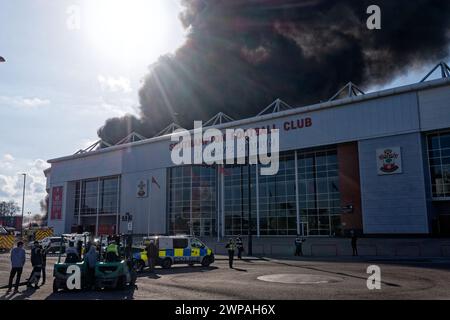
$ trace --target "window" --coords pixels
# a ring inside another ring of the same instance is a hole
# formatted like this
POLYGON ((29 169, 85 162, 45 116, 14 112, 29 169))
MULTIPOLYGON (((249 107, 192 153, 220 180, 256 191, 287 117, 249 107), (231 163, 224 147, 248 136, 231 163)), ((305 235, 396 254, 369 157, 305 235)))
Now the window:
POLYGON ((260 212, 260 235, 294 235, 297 233, 296 214, 296 197, 295 174, 295 152, 289 152, 280 155, 279 162, 279 170, 277 174, 273 176, 267 176, 259 175, 259 190, 260 212))
POLYGON ((428 144, 428 157, 429 161, 432 195, 435 198, 450 198, 450 132, 443 132, 445 133, 432 134, 427 136, 428 144))
MULTIPOLYGON (((248 181, 248 165, 226 165, 223 173, 224 181, 224 205, 225 227, 225 235, 231 235, 248 234, 248 212, 249 208, 248 181)), ((251 194, 251 203, 252 231, 255 235, 257 231, 256 228, 257 224, 256 217, 256 178, 255 174, 256 166, 251 166, 250 170, 251 194)))
POLYGON ((203 243, 197 239, 195 239, 195 238, 191 240, 191 247, 196 248, 203 248, 205 247, 203 243))
POLYGON ((173 248, 183 248, 183 249, 188 247, 188 239, 184 238, 174 238, 173 241, 173 248))
POLYGON ((74 215, 78 217, 78 213, 82 216, 96 215, 98 210, 99 214, 110 215, 114 215, 118 213, 119 209, 120 188, 119 185, 120 177, 108 177, 110 178, 90 179, 76 182, 74 215))
POLYGON ((169 234, 193 234, 199 236, 211 236, 216 235, 216 194, 217 176, 215 167, 207 166, 181 166, 168 169, 169 175, 169 198, 168 202, 169 234))
POLYGON ((322 150, 307 152, 299 152, 297 164, 298 168, 299 201, 300 221, 306 228, 308 235, 331 235, 338 234, 341 228, 340 221, 340 200, 337 157, 337 152, 334 148, 330 150, 322 150))

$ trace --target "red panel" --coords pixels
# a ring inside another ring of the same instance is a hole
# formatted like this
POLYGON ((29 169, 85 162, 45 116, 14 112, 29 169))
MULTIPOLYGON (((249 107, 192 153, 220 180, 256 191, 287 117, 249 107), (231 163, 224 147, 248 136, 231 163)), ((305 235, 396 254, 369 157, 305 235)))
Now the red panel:
POLYGON ((53 187, 52 190, 52 201, 50 219, 53 220, 61 220, 62 218, 62 212, 63 192, 63 188, 64 187, 61 186, 57 187, 53 187))
POLYGON ((358 146, 356 142, 351 143, 341 144, 337 147, 338 156, 339 180, 341 199, 341 207, 345 207, 351 205, 353 206, 353 212, 349 213, 343 213, 341 216, 341 220, 344 230, 363 230, 362 221, 361 196, 360 182, 359 167, 358 146))
POLYGON ((115 225, 105 224, 100 224, 98 228, 98 235, 114 235, 115 233, 115 225))

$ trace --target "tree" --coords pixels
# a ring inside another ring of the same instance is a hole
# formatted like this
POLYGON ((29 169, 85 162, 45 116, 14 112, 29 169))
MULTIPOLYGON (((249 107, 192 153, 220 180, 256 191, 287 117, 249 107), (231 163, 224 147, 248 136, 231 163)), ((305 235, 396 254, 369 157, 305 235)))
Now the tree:
POLYGON ((0 202, 0 216, 12 216, 18 212, 20 211, 20 207, 13 201, 4 201, 0 202))

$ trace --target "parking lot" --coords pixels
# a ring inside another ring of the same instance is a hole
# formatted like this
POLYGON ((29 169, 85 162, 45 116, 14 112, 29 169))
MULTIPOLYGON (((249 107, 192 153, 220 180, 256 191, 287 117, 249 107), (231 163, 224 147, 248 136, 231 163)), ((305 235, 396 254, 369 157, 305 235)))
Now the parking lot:
MULTIPOLYGON (((330 259, 311 258, 297 259, 279 259, 259 258, 236 261, 234 269, 228 269, 228 261, 221 257, 211 266, 206 268, 199 266, 176 266, 168 270, 157 268, 155 273, 146 272, 139 274, 135 287, 120 291, 108 291, 52 292, 52 269, 57 257, 49 257, 47 264, 47 283, 38 289, 28 289, 23 285, 17 293, 6 294, 6 288, 0 289, 0 299, 5 300, 35 299, 39 300, 54 299, 166 299, 329 299, 450 299, 450 261, 443 259, 403 259, 399 261, 379 258, 370 260, 362 258, 330 259), (366 273, 368 265, 378 265, 381 269, 381 290, 369 290, 366 285, 368 274, 366 273)), ((7 284, 10 269, 9 254, 0 254, 0 287, 7 284)), ((31 269, 28 256, 22 279, 23 282, 29 276, 31 269)))

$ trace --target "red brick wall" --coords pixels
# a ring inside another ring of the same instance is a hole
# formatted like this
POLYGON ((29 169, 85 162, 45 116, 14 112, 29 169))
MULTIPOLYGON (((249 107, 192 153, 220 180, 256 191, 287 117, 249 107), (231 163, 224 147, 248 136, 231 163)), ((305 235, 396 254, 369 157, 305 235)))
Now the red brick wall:
POLYGON ((343 213, 341 216, 341 221, 343 225, 344 234, 349 232, 347 231, 354 229, 362 232, 363 227, 362 222, 361 196, 359 168, 358 147, 357 142, 352 142, 338 145, 337 148, 338 164, 339 168, 339 188, 341 196, 341 207, 345 207, 349 205, 353 206, 353 213, 343 213))

